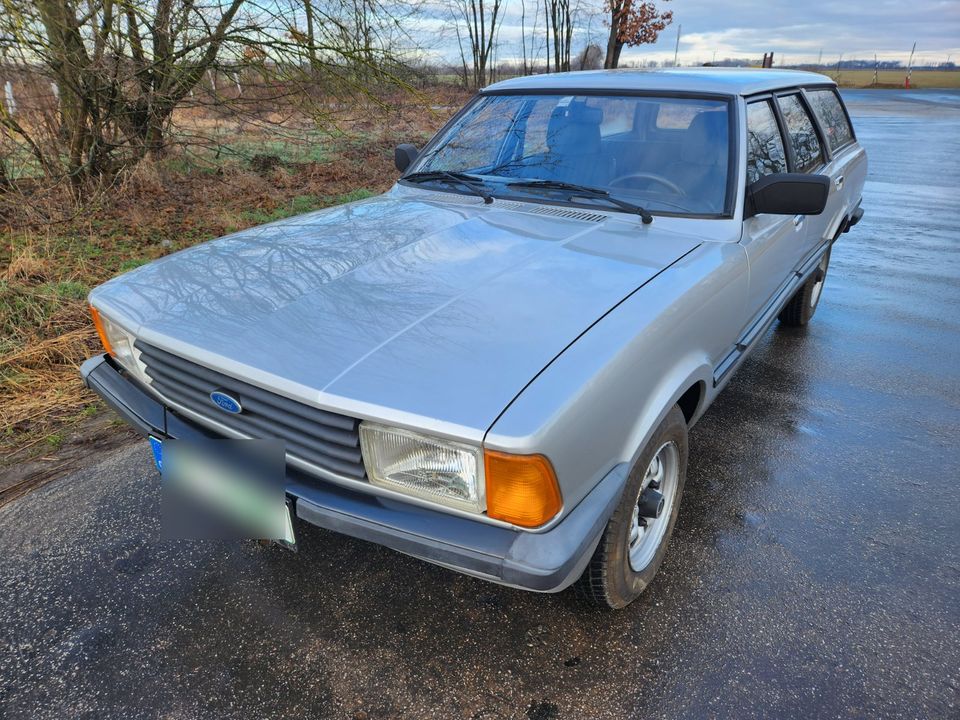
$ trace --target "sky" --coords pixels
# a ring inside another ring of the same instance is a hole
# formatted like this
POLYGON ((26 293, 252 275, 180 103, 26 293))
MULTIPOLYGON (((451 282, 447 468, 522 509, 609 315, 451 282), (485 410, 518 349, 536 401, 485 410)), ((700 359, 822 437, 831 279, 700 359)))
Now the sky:
MULTIPOLYGON (((796 3, 779 0, 742 0, 738 2, 712 2, 708 0, 671 0, 657 4, 674 12, 674 20, 656 44, 625 49, 620 62, 672 61, 680 28, 679 64, 694 64, 729 58, 760 58, 764 52, 774 51, 777 64, 815 62, 821 57, 826 64, 836 62, 842 53, 843 59, 873 59, 907 61, 913 42, 918 43, 914 64, 935 64, 949 60, 960 65, 960 0, 912 0, 903 3, 890 0, 805 0, 796 3)), ((604 45, 607 30, 602 10, 604 0, 570 0, 580 9, 573 45, 574 54, 589 41, 604 45)), ((445 5, 440 0, 431 7, 424 29, 433 37, 432 54, 452 60, 460 57, 445 5)), ((520 57, 520 0, 508 0, 497 51, 500 61, 520 57)), ((531 12, 537 0, 526 0, 528 34, 531 12)))

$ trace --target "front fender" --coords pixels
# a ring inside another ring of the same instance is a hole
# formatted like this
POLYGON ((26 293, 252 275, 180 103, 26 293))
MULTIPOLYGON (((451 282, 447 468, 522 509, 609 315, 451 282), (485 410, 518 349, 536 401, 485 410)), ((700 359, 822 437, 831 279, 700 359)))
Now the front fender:
POLYGON ((741 328, 748 294, 748 273, 742 248, 735 243, 706 243, 630 296, 593 326, 527 386, 486 433, 484 446, 511 453, 544 453, 554 464, 566 508, 574 506, 617 464, 633 462, 663 418, 687 389, 700 382, 703 391, 697 414, 713 399, 712 373, 717 358, 725 356, 741 328))

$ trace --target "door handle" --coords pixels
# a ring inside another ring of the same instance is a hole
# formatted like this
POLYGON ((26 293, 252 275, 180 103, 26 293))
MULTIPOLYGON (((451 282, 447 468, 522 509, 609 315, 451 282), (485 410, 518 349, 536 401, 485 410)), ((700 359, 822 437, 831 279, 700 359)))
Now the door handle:
POLYGON ((803 222, 805 218, 805 215, 803 215, 797 214, 799 215, 795 215, 793 219, 793 223, 795 227, 799 227, 803 222))
POLYGON ((837 189, 841 189, 843 185, 844 181, 844 176, 840 175, 835 180, 835 184, 837 189))

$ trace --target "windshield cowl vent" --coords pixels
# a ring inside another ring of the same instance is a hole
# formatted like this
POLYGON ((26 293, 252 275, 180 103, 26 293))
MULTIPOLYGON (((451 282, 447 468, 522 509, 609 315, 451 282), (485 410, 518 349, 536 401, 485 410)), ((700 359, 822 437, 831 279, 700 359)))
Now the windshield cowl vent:
POLYGON ((494 206, 501 209, 512 210, 527 213, 552 216, 597 223, 605 221, 610 217, 606 214, 570 208, 549 206, 505 200, 497 200, 494 206))
MULTIPOLYGON (((609 219, 608 215, 581 209, 539 205, 535 203, 506 200, 497 198, 490 208, 504 210, 521 212, 589 222, 599 223, 609 219)), ((482 199, 472 196, 462 195, 455 193, 436 191, 437 195, 441 196, 444 202, 471 205, 483 205, 482 199)))

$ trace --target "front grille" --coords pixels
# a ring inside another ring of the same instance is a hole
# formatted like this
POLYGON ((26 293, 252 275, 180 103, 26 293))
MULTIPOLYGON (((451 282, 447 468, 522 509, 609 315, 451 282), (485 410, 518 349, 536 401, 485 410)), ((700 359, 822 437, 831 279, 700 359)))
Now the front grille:
POLYGON ((154 389, 169 400, 199 415, 250 438, 275 438, 285 442, 288 455, 343 476, 361 480, 366 476, 359 446, 358 420, 309 406, 207 368, 137 340, 135 344, 154 389), (238 415, 219 410, 209 395, 218 389, 238 399, 243 409, 238 415))

